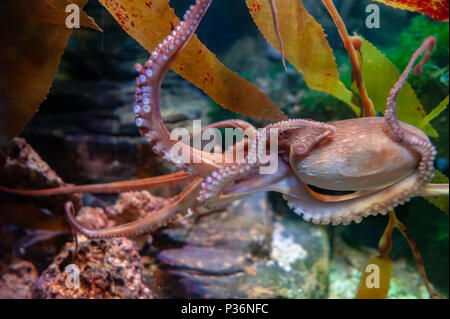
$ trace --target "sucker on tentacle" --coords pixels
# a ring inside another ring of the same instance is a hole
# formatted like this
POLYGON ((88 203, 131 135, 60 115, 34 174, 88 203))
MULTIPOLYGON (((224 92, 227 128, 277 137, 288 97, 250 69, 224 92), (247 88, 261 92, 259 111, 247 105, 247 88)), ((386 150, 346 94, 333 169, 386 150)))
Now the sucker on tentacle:
MULTIPOLYGON (((162 120, 160 110, 160 93, 162 80, 173 60, 189 41, 209 6, 212 0, 197 0, 195 5, 191 6, 184 15, 184 20, 174 30, 171 35, 166 37, 151 54, 150 59, 143 66, 138 63, 135 67, 138 74, 135 99, 136 103, 133 110, 136 115, 136 124, 140 129, 140 133, 146 138, 147 142, 153 145, 153 150, 157 153, 161 153, 166 159, 171 160, 170 151, 177 142, 170 139, 170 135, 162 120)), ((76 220, 69 203, 65 212, 71 225, 89 238, 106 238, 126 236, 134 236, 153 231, 165 225, 174 219, 177 211, 185 210, 194 204, 202 179, 197 177, 194 181, 167 206, 160 210, 141 220, 103 230, 91 230, 80 225, 76 220)), ((215 164, 213 154, 206 153, 186 145, 191 155, 202 159, 199 164, 190 163, 188 167, 185 163, 173 162, 179 167, 191 169, 195 175, 200 176, 207 174, 221 166, 215 164)))
POLYGON ((235 163, 229 166, 222 167, 217 171, 212 172, 201 185, 202 188, 197 199, 201 203, 207 205, 217 199, 217 197, 224 188, 235 180, 239 176, 250 170, 256 162, 256 158, 260 157, 262 153, 260 148, 256 151, 256 146, 258 142, 264 143, 265 141, 257 133, 252 131, 250 139, 252 141, 248 148, 248 152, 247 157, 243 159, 243 161, 235 163), (255 159, 252 161, 249 159, 255 159))
POLYGON ((164 76, 175 58, 181 51, 193 35, 201 20, 210 5, 212 0, 197 0, 195 5, 191 5, 184 15, 184 20, 179 23, 170 35, 165 38, 151 54, 150 58, 143 66, 139 64, 134 65, 139 75, 136 80, 137 84, 135 99, 136 103, 133 110, 136 115, 136 124, 140 131, 147 141, 151 145, 154 152, 161 155, 167 160, 171 161, 176 165, 181 168, 198 175, 207 175, 212 171, 217 169, 221 166, 216 162, 221 162, 222 157, 218 157, 213 154, 206 153, 183 144, 177 144, 188 149, 190 157, 199 159, 199 161, 193 160, 188 163, 179 162, 171 158, 170 153, 171 149, 178 141, 170 140, 170 135, 161 118, 160 105, 160 98, 161 84, 164 76))

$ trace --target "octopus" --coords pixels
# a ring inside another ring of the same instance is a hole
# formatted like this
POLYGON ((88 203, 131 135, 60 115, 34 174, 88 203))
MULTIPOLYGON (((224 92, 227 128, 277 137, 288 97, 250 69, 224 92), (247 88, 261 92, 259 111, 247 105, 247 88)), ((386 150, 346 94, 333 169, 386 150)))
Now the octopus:
MULTIPOLYGON (((430 184, 436 150, 426 135, 420 129, 399 121, 396 114, 396 98, 420 55, 425 52, 424 57, 414 70, 417 74, 428 58, 436 40, 433 36, 426 39, 413 55, 388 97, 384 117, 357 118, 325 123, 307 119, 292 119, 272 124, 258 130, 248 122, 232 119, 211 124, 204 129, 231 127, 243 130, 246 134, 244 138, 221 153, 207 152, 172 139, 162 119, 160 109, 160 95, 162 81, 172 63, 190 40, 210 5, 212 0, 198 0, 185 13, 183 19, 157 47, 144 65, 136 64, 135 68, 138 73, 134 108, 136 126, 154 152, 179 167, 181 171, 167 175, 137 180, 95 185, 67 186, 53 189, 35 190, 18 190, 0 187, 3 191, 30 196, 45 196, 68 193, 107 193, 146 189, 180 183, 188 183, 184 190, 172 199, 168 205, 142 219, 106 229, 88 229, 76 221, 74 205, 68 201, 65 206, 67 219, 75 231, 83 234, 89 238, 107 238, 138 235, 152 232, 172 222, 179 212, 190 212, 202 215, 224 207, 232 202, 258 192, 272 191, 281 193, 291 209, 308 221, 318 224, 346 225, 352 222, 359 222, 366 216, 386 213, 415 196, 433 196, 448 193, 448 185, 430 184), (278 161, 277 169, 270 174, 261 174, 262 169, 267 168, 264 159, 271 146, 277 146, 275 155, 278 161), (230 152, 236 152, 240 146, 244 151, 243 160, 225 161, 230 152), (181 161, 170 153, 174 148, 189 155, 190 162, 181 161)), ((270 1, 276 26, 276 12, 274 2, 270 1)))

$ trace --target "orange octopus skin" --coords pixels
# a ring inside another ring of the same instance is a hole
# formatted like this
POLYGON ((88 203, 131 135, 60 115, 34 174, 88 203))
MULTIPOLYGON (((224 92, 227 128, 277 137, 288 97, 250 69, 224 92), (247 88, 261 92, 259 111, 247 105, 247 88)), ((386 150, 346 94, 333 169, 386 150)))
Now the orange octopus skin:
MULTIPOLYGON (((393 184, 411 174, 417 167, 421 156, 416 152, 394 141, 385 130, 385 122, 383 118, 375 117, 371 118, 360 118, 328 123, 337 128, 331 137, 324 140, 305 156, 296 156, 294 151, 290 151, 290 163, 295 173, 303 183, 330 190, 347 191, 367 190, 380 188, 393 184)), ((426 135, 418 129, 410 125, 402 123, 403 128, 419 135, 428 141, 426 135)), ((293 140, 295 140, 295 133, 293 133, 293 140)))

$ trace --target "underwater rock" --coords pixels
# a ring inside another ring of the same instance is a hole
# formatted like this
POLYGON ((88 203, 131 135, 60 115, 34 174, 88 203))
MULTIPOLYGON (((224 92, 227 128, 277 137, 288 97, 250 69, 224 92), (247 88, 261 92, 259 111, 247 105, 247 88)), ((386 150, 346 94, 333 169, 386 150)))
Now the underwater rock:
POLYGON ((70 238, 70 234, 64 231, 55 231, 33 230, 25 230, 17 239, 15 244, 16 248, 16 254, 21 258, 34 264, 38 271, 40 272, 47 268, 53 261, 54 257, 61 249, 70 238))
POLYGON ((0 225, 0 299, 28 299, 32 298, 32 288, 38 277, 38 269, 32 261, 28 260, 27 256, 17 256, 21 255, 19 246, 24 245, 20 242, 28 236, 19 237, 18 233, 12 230, 13 227, 8 227, 0 225))
POLYGON ((76 219, 86 227, 96 229, 100 229, 114 226, 134 221, 146 217, 154 212, 159 210, 170 201, 170 198, 164 198, 153 195, 149 192, 145 190, 143 191, 133 191, 120 193, 115 203, 104 208, 83 206, 77 214, 76 219))
POLYGON ((96 229, 102 229, 114 224, 114 222, 109 219, 103 208, 99 207, 93 207, 85 206, 80 209, 77 214, 76 219, 79 222, 84 226, 89 228, 96 229))
POLYGON ((25 261, 19 261, 10 265, 8 272, 3 275, 0 281, 0 299, 28 299, 32 298, 32 288, 38 276, 38 272, 32 263, 25 261))
MULTIPOLYGON (((105 208, 97 207, 92 207, 86 206, 80 209, 76 217, 77 221, 81 223, 84 226, 93 229, 100 229, 112 227, 144 218, 150 214, 160 209, 171 200, 169 199, 154 196, 147 191, 138 191, 134 192, 125 192, 120 194, 114 205, 106 206, 105 208)), ((152 239, 152 235, 144 234, 144 235, 133 237, 132 239, 139 250, 147 243, 151 243, 152 239)))
POLYGON ((33 291, 33 298, 152 298, 152 293, 143 283, 141 258, 132 241, 125 238, 117 238, 108 240, 85 240, 80 242, 77 257, 72 262, 73 245, 67 244, 55 259, 53 263, 42 274, 36 282, 33 291))
POLYGON ((54 187, 64 185, 64 183, 48 165, 41 158, 23 138, 14 138, 9 145, 7 157, 4 168, 2 166, 2 183, 7 184, 14 183, 14 186, 18 185, 24 187, 29 186, 27 185, 43 184, 43 186, 54 187))
POLYGON ((138 191, 134 192, 129 192, 121 193, 113 206, 106 207, 105 209, 109 217, 114 220, 116 224, 121 224, 126 223, 146 217, 150 214, 160 209, 171 200, 169 199, 155 196, 147 191, 138 191))
MULTIPOLYGON (((64 230, 68 229, 63 216, 65 202, 72 201, 76 207, 81 207, 81 195, 77 194, 71 194, 46 197, 27 197, 8 194, 0 192, 0 220, 8 223, 31 228, 40 228, 50 230, 64 230)), ((14 138, 9 145, 6 161, 3 167, 0 167, 0 178, 3 186, 9 186, 13 188, 30 189, 37 189, 52 188, 67 185, 34 150, 23 138, 14 138)))
POLYGON ((264 194, 257 194, 232 204, 227 210, 200 217, 197 222, 193 221, 181 228, 164 229, 154 236, 154 246, 163 248, 156 256, 159 266, 148 279, 158 297, 227 298, 323 298, 327 297, 328 273, 328 242, 327 235, 323 227, 304 222, 286 208, 285 214, 274 214, 264 194))

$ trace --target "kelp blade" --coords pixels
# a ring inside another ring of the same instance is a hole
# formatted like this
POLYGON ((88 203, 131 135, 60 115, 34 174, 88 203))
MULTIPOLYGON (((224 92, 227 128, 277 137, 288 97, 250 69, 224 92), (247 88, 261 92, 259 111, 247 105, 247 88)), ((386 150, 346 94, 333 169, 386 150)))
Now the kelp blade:
POLYGON ((385 299, 388 295, 392 270, 392 262, 388 256, 375 255, 375 256, 370 257, 363 270, 363 275, 361 279, 356 297, 358 299, 385 299))
MULTIPOLYGON (((0 145, 7 145, 11 138, 18 135, 46 97, 57 70, 68 39, 72 32, 59 17, 65 17, 69 14, 65 12, 66 4, 75 3, 82 9, 88 0, 67 1, 59 5, 60 1, 54 0, 50 1, 34 0, 31 6, 28 0, 8 0, 3 3, 0 13, 0 68, 2 76, 0 78, 0 118, 2 122, 0 126, 0 145)), ((92 21, 83 12, 80 18, 85 16, 84 22, 92 21)))
MULTIPOLYGON (((285 54, 288 61, 302 74, 305 81, 309 88, 327 93, 345 102, 352 108, 356 115, 359 115, 360 111, 359 107, 352 102, 353 94, 340 80, 335 58, 326 38, 324 31, 320 24, 308 13, 301 0, 275 0, 276 3, 280 33, 283 40, 285 54)), ((269 2, 264 0, 246 0, 251 16, 266 40, 277 50, 279 49, 278 41, 272 19, 272 14, 269 2)))
POLYGON ((447 96, 444 100, 439 103, 439 105, 434 108, 419 124, 418 127, 421 129, 426 125, 432 120, 438 116, 442 112, 446 109, 449 103, 449 96, 447 96))
POLYGON ((441 21, 449 21, 449 0, 374 0, 396 8, 403 9, 410 11, 422 13, 427 15, 433 19, 441 21))
MULTIPOLYGON (((201 89, 218 104, 225 108, 235 112, 258 117, 273 121, 287 119, 284 114, 266 95, 253 85, 226 67, 200 42, 198 38, 194 35, 170 68, 201 89)), ((108 10, 126 32, 150 52, 172 31, 179 21, 167 0, 141 1, 115 0, 100 0, 101 4, 108 10)))

